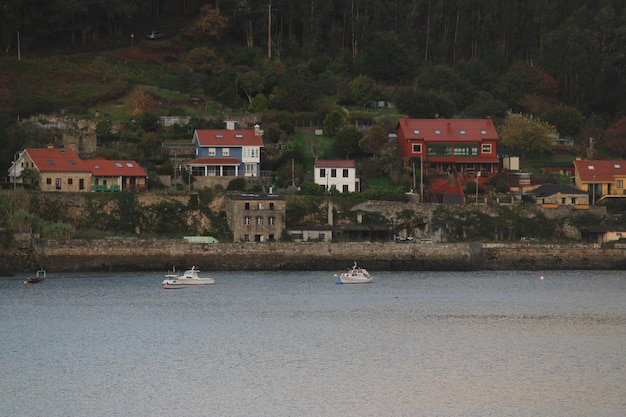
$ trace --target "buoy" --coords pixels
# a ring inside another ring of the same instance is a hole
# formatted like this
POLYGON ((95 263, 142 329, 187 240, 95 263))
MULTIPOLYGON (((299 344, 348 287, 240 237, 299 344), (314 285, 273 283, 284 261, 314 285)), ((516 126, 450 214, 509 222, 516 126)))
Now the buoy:
POLYGON ((540 280, 544 280, 544 276, 542 276, 544 275, 540 276, 540 280))
POLYGON ((336 284, 340 284, 338 285, 344 284, 340 281, 337 281, 336 284))

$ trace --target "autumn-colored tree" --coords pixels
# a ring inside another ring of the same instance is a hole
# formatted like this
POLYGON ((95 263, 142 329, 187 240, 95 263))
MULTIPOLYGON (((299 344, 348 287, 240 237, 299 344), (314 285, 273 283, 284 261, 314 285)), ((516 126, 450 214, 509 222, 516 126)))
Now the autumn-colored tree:
POLYGON ((199 41, 218 38, 220 37, 228 26, 228 18, 221 15, 219 8, 214 8, 209 5, 204 5, 201 9, 200 17, 184 30, 184 33, 190 37, 195 41, 199 41))
POLYGON ((604 132, 602 146, 608 150, 615 157, 624 158, 626 154, 626 117, 623 117, 604 132))
POLYGON ((512 152, 518 153, 523 161, 527 155, 541 155, 547 153, 552 149, 553 139, 556 135, 556 129, 547 123, 543 122, 539 119, 520 114, 509 114, 506 119, 504 125, 500 127, 499 132, 500 139, 499 146, 503 149, 512 152))
POLYGON ((141 117, 144 112, 153 110, 154 106, 154 100, 152 96, 148 94, 144 91, 140 89, 135 89, 128 97, 129 104, 132 110, 131 111, 132 117, 137 119, 141 117))
POLYGON ((224 70, 226 65, 222 59, 218 57, 214 50, 206 47, 197 47, 190 50, 185 60, 195 69, 201 71, 205 71, 210 74, 215 75, 221 74, 224 70))
POLYGON ((377 125, 370 128, 364 136, 359 142, 359 146, 363 151, 372 154, 376 160, 380 154, 385 148, 388 144, 389 141, 387 132, 380 126, 377 125))

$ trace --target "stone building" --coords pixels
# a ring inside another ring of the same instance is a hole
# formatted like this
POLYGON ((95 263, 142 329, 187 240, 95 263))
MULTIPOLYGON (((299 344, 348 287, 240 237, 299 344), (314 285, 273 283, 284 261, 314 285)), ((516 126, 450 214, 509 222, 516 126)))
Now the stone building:
POLYGON ((228 197, 226 201, 226 211, 228 223, 233 235, 235 242, 262 242, 279 240, 282 233, 285 228, 286 202, 284 198, 278 195, 272 194, 233 194, 228 197))

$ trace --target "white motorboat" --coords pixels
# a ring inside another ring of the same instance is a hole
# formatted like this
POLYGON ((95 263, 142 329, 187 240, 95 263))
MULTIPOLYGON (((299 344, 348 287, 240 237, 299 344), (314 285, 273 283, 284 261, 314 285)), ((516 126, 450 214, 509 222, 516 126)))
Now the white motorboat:
POLYGON ((183 284, 179 282, 175 279, 167 279, 162 282, 162 285, 163 289, 179 289, 184 287, 184 284, 183 284))
POLYGON ((183 275, 176 277, 176 281, 184 285, 210 285, 215 283, 214 279, 209 277, 200 277, 199 274, 200 271, 193 266, 191 269, 185 271, 183 275))
POLYGON ((340 279, 336 284, 350 284, 369 283, 373 282, 373 278, 366 269, 358 267, 357 262, 355 262, 352 268, 347 271, 335 276, 340 279))

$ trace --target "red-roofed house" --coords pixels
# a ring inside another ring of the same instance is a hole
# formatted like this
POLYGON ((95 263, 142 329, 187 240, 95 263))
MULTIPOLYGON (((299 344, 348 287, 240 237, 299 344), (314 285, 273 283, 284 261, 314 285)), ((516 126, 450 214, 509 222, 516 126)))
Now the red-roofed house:
POLYGON ((22 183, 20 176, 25 168, 33 169, 39 172, 40 176, 40 190, 48 191, 76 192, 90 190, 92 178, 88 168, 72 149, 66 148, 54 148, 51 144, 46 148, 27 148, 22 151, 9 170, 9 181, 22 183))
POLYGON ((147 190, 148 176, 146 172, 134 161, 126 160, 109 160, 102 158, 96 158, 83 161, 90 171, 93 179, 92 191, 138 191, 147 190))
POLYGON ((328 191, 333 188, 342 193, 360 191, 360 184, 359 180, 356 176, 355 160, 316 160, 314 164, 314 182, 322 186, 328 191))
POLYGON ((253 129, 242 130, 228 129, 211 130, 207 129, 198 129, 194 132, 193 139, 196 159, 188 162, 193 176, 239 177, 241 176, 252 177, 260 176, 260 151, 263 146, 262 137, 263 131, 257 126, 253 129))
POLYGON ((487 180, 491 174, 496 174, 499 170, 500 162, 497 154, 496 147, 499 137, 491 119, 410 119, 405 117, 399 120, 396 126, 399 153, 402 158, 414 158, 422 160, 425 175, 448 173, 458 175, 467 180, 479 176, 482 182, 487 180))
POLYGON ((592 202, 596 202, 604 198, 625 197, 626 175, 626 161, 614 160, 574 160, 575 174, 575 186, 582 190, 587 190, 591 196, 592 202))

